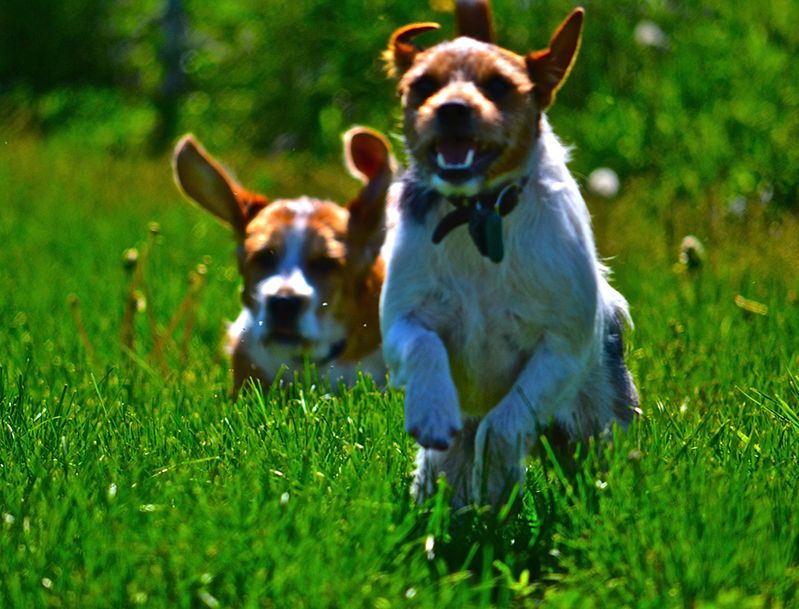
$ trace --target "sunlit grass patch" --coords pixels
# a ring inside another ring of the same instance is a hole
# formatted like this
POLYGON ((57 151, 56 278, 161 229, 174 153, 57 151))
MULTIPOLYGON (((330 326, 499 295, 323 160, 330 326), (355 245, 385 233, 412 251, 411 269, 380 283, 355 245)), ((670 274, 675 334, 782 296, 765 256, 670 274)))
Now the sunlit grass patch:
MULTIPOLYGON (((6 206, 0 217, 0 314, 6 325, 0 337, 0 601, 2 607, 490 607, 791 607, 799 603, 799 523, 794 499, 799 493, 799 434, 796 427, 799 318, 795 219, 759 210, 742 219, 716 215, 711 207, 654 213, 638 204, 653 185, 642 182, 613 201, 593 202, 601 254, 613 256, 614 282, 631 302, 636 328, 629 338, 628 362, 641 390, 643 412, 629 429, 558 454, 543 445, 530 460, 526 490, 518 510, 450 512, 444 490, 420 507, 408 494, 415 447, 403 429, 402 396, 363 378, 354 388, 332 386, 309 369, 265 391, 246 390, 236 402, 229 397, 230 375, 219 345, 225 320, 238 312, 238 281, 229 234, 183 202, 171 183, 167 160, 116 159, 87 151, 76 168, 74 149, 29 139, 0 152, 0 187, 6 206), (153 323, 142 310, 132 317, 133 348, 122 348, 132 278, 122 254, 131 247, 148 254, 142 269, 153 323), (205 264, 204 287, 192 297, 193 322, 186 342, 175 316, 182 307, 198 264, 205 264), (695 233, 705 247, 705 261, 691 271, 678 272, 681 239, 695 233), (80 325, 73 319, 70 294, 79 299, 80 325), (157 235, 147 230, 153 220, 161 226, 157 235), (152 349, 161 339, 163 360, 152 349)), ((286 180, 283 162, 260 169, 264 180, 286 180)))

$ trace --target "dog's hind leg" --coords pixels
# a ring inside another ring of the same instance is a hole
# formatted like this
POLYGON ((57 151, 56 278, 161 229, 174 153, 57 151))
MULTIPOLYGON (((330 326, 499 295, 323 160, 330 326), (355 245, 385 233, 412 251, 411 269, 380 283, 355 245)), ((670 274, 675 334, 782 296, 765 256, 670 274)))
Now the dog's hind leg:
POLYGON ((596 434, 608 432, 614 423, 624 430, 638 411, 639 400, 637 391, 631 375, 624 360, 623 334, 623 319, 615 315, 608 319, 601 358, 588 374, 573 405, 562 409, 555 417, 572 440, 584 439, 596 434))
POLYGON ((617 315, 610 320, 604 350, 604 361, 606 366, 613 392, 613 414, 622 426, 626 427, 639 407, 639 396, 631 374, 626 365, 624 359, 623 332, 623 324, 617 315))

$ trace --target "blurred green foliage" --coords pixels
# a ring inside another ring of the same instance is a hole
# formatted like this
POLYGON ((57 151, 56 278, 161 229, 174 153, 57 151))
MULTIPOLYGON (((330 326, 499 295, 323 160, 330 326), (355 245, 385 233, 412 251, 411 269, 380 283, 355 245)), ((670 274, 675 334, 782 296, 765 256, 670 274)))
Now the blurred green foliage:
MULTIPOLYGON (((573 168, 580 176, 599 166, 610 166, 624 179, 640 175, 652 181, 652 200, 644 203, 656 208, 685 200, 768 202, 795 209, 799 201, 799 78, 794 59, 799 51, 799 4, 791 0, 770 0, 760 3, 728 3, 721 0, 649 1, 586 0, 587 19, 580 59, 549 115, 559 135, 576 146, 573 168)), ((351 123, 361 123, 398 133, 399 116, 393 84, 384 77, 379 55, 393 29, 410 21, 433 20, 443 22, 443 37, 452 35, 451 1, 437 0, 398 3, 385 0, 296 0, 292 2, 241 0, 219 3, 183 0, 186 28, 179 62, 186 79, 171 132, 194 130, 215 150, 246 145, 262 151, 306 150, 325 157, 339 154, 339 133, 351 123)), ((158 102, 164 79, 166 0, 7 0, 0 5, 0 112, 8 128, 72 134, 83 144, 125 153, 142 147, 155 131, 163 111, 158 102)), ((520 52, 542 47, 573 3, 553 0, 495 0, 494 5, 498 42, 520 52)))

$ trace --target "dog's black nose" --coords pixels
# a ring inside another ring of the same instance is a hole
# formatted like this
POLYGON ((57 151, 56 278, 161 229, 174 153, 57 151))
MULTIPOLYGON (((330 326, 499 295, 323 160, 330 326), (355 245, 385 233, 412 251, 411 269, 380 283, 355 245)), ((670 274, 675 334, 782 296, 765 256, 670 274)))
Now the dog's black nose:
POLYGON ((472 110, 469 104, 463 101, 457 100, 445 102, 436 111, 436 119, 439 126, 445 133, 453 135, 463 135, 470 127, 470 123, 472 116, 472 110))
POLYGON ((294 295, 282 295, 278 294, 269 297, 266 304, 268 312, 276 326, 289 326, 294 324, 307 303, 307 299, 294 295))

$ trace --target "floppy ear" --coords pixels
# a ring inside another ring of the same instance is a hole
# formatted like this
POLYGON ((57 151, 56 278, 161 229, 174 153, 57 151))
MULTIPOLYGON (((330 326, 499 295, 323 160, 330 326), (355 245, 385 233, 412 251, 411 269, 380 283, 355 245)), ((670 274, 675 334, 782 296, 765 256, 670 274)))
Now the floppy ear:
POLYGON ((461 0, 456 3, 455 9, 457 24, 457 32, 458 36, 464 36, 489 43, 494 43, 494 37, 491 12, 489 0, 461 0))
POLYGON ((348 239, 351 248, 362 251, 361 259, 372 260, 382 245, 386 195, 393 178, 395 163, 387 139, 377 131, 364 127, 353 127, 343 135, 346 163, 350 173, 365 184, 356 197, 346 205, 350 215, 348 226, 348 239))
POLYGON ((267 204, 267 199, 261 195, 248 191, 240 186, 201 145, 190 133, 180 139, 175 148, 172 163, 175 182, 183 193, 236 231, 238 235, 242 235, 248 221, 267 204))
POLYGON ((572 67, 580 46, 582 25, 584 18, 584 9, 578 7, 565 19, 552 36, 548 48, 530 53, 526 56, 527 69, 534 84, 533 92, 540 108, 545 109, 553 102, 557 91, 566 79, 572 67))
POLYGON ((389 41, 389 46, 383 54, 383 58, 389 76, 397 77, 404 73, 413 63, 416 54, 422 50, 412 42, 413 38, 426 32, 440 29, 440 24, 429 22, 410 24, 396 30, 392 35, 389 41))

